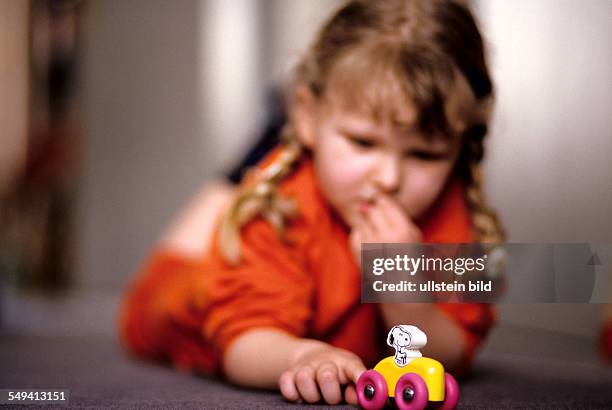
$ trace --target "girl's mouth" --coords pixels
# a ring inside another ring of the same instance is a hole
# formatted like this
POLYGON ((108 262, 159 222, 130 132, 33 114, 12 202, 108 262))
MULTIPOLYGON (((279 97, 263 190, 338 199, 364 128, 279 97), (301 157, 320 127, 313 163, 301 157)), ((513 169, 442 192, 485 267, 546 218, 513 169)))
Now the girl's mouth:
POLYGON ((360 200, 358 204, 358 208, 361 213, 364 214, 368 213, 368 211, 372 208, 374 204, 372 200, 360 200))

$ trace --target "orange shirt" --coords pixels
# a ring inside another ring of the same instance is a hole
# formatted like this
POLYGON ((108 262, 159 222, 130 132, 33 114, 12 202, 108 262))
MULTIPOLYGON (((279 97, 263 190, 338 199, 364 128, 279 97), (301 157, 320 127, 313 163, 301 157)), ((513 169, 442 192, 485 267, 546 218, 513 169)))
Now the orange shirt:
MULTIPOLYGON (((287 225, 284 240, 279 238, 272 226, 263 219, 253 220, 242 229, 242 260, 236 267, 229 266, 222 257, 217 239, 202 260, 188 260, 178 255, 161 250, 154 254, 127 295, 123 306, 121 323, 123 341, 137 356, 171 359, 175 366, 205 373, 218 371, 223 353, 234 339, 244 331, 258 327, 274 327, 299 336, 319 339, 358 354, 368 366, 383 358, 386 333, 376 304, 360 304, 360 273, 349 248, 347 227, 339 220, 318 189, 311 161, 306 158, 280 185, 281 194, 295 199, 300 214, 287 225)), ((470 242, 470 220, 461 183, 454 179, 444 192, 422 229, 425 243, 470 242)), ((470 357, 494 321, 494 314, 490 305, 472 304, 438 304, 440 308, 455 320, 463 330, 467 343, 466 361, 470 357)))

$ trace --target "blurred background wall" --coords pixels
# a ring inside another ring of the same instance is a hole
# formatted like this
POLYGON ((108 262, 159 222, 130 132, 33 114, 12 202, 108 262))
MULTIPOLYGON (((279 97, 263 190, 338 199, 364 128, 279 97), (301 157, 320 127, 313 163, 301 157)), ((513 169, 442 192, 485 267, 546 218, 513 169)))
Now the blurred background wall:
MULTIPOLYGON (((169 2, 158 0, 84 1, 78 81, 78 112, 83 132, 77 202, 74 276, 77 290, 117 292, 128 283, 173 215, 205 180, 219 175, 250 145, 265 121, 267 96, 270 89, 286 81, 291 67, 306 48, 319 24, 341 1, 213 0, 169 2)), ((605 0, 572 1, 568 0, 479 0, 473 2, 489 45, 490 63, 497 86, 497 107, 486 150, 486 190, 492 204, 499 210, 512 242, 574 242, 579 241, 612 242, 612 130, 612 47, 612 2, 605 0)), ((598 307, 594 305, 525 305, 501 307, 503 321, 593 336, 597 325, 598 307)))
POLYGON ((161 1, 131 0, 127 2, 111 1, 93 1, 88 6, 83 58, 83 115, 86 130, 80 213, 78 279, 85 287, 102 287, 114 289, 122 286, 142 261, 169 220, 203 181, 228 169, 249 146, 264 125, 267 93, 287 78, 291 64, 305 49, 316 28, 338 1, 287 2, 279 0, 262 1, 240 0, 183 1, 176 3, 161 1))
MULTIPOLYGON (((497 100, 485 164, 487 194, 501 215, 511 242, 612 242, 612 70, 612 24, 612 2, 605 0, 578 2, 567 0, 520 0, 509 2, 501 0, 480 0, 475 3, 489 45, 490 65, 497 89, 497 100)), ((594 305, 500 305, 501 318, 506 322, 592 336, 597 328, 600 306, 594 305)))
POLYGON ((491 66, 497 85, 497 103, 487 161, 488 189, 490 196, 501 210, 512 241, 582 242, 612 242, 612 129, 612 46, 612 2, 605 0, 590 0, 580 3, 569 0, 521 0, 510 2, 499 0, 482 0, 477 3, 489 44, 491 66))
POLYGON ((116 289, 125 284, 153 244, 170 217, 189 197, 203 180, 211 175, 214 153, 209 146, 211 139, 201 121, 203 109, 200 84, 205 60, 199 56, 200 3, 196 1, 167 2, 163 1, 130 0, 126 1, 94 1, 86 3, 82 61, 81 86, 84 135, 79 202, 77 280, 84 288, 116 289))

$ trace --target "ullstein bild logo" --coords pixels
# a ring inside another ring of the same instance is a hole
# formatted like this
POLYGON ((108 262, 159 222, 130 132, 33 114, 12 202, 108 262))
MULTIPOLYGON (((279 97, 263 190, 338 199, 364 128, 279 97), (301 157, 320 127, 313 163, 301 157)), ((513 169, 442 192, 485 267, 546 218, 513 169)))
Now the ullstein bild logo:
POLYGON ((609 280, 612 275, 612 244, 573 243, 569 244, 523 244, 512 243, 495 245, 469 244, 438 244, 434 245, 400 244, 364 244, 362 248, 362 303, 407 302, 480 302, 513 303, 612 303, 612 285, 609 280))

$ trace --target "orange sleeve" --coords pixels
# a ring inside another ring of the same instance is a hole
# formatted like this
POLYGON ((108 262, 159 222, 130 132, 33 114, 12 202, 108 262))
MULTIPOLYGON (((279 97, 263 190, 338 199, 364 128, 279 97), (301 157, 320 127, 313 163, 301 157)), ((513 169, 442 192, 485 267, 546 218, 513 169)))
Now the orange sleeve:
POLYGON ((205 276, 202 289, 198 292, 196 303, 203 312, 202 330, 205 338, 212 343, 220 360, 231 342, 244 331, 257 327, 273 327, 300 336, 305 334, 312 311, 313 279, 307 272, 305 250, 298 243, 304 239, 304 230, 299 230, 301 223, 293 223, 283 241, 268 222, 258 219, 248 224, 242 231, 242 260, 236 267, 228 266, 221 255, 217 239, 215 240, 210 257, 211 268, 205 276))
POLYGON ((489 331, 495 323, 496 319, 496 313, 493 305, 481 303, 438 303, 438 308, 458 324, 464 337, 465 344, 466 348, 462 362, 462 366, 464 370, 469 368, 477 349, 485 339, 489 331))

